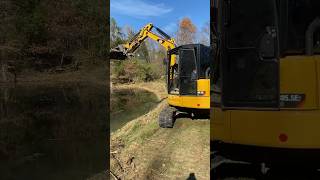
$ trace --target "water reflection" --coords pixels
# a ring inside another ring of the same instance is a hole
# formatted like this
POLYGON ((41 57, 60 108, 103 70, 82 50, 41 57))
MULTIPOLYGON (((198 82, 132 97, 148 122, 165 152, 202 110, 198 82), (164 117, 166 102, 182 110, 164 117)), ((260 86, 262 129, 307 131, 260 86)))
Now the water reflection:
POLYGON ((106 144, 107 140, 106 135, 107 109, 106 86, 76 85, 42 86, 20 86, 14 87, 0 86, 0 167, 1 179, 53 179, 85 179, 105 170, 106 166, 106 144))

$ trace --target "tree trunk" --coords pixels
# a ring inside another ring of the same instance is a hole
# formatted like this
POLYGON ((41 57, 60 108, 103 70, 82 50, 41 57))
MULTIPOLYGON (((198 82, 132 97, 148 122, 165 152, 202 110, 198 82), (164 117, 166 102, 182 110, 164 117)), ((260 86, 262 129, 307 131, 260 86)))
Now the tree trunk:
POLYGON ((1 77, 2 81, 6 82, 8 81, 7 72, 7 66, 8 66, 4 56, 4 54, 3 50, 0 50, 0 63, 1 77))
POLYGON ((9 89, 5 87, 4 87, 0 89, 0 113, 1 111, 0 116, 0 120, 3 119, 5 119, 8 113, 8 105, 7 105, 9 101, 9 89))
POLYGON ((64 52, 61 57, 60 64, 61 69, 64 61, 64 52))
POLYGON ((1 63, 1 68, 2 80, 5 82, 9 81, 8 80, 7 75, 7 69, 5 64, 3 63, 1 63))

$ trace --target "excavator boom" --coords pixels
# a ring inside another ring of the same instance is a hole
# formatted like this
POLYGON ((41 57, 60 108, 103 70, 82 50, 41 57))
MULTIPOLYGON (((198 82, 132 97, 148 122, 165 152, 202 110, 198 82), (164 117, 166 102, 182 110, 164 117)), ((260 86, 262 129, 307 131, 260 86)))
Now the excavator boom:
POLYGON ((111 49, 110 52, 110 59, 113 59, 124 60, 128 58, 133 56, 133 54, 140 46, 145 39, 149 38, 157 42, 163 46, 167 51, 176 47, 175 42, 176 41, 160 29, 154 26, 152 25, 154 24, 149 23, 140 30, 128 43, 119 45, 116 47, 111 49), (156 34, 151 29, 155 29, 160 35, 156 34))

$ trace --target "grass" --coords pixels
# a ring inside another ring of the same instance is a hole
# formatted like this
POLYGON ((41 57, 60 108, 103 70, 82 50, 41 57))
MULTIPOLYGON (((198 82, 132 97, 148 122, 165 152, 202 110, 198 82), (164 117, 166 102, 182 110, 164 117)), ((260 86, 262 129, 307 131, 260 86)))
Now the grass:
MULTIPOLYGON (((144 115, 130 122, 124 127, 118 130, 110 136, 116 138, 120 137, 124 140, 127 145, 129 145, 133 142, 141 144, 147 139, 153 135, 159 128, 157 121, 153 120, 158 118, 157 117, 160 112, 165 105, 166 102, 161 102, 157 107, 147 114, 144 115)), ((120 85, 113 87, 116 89, 135 88, 139 88, 150 91, 156 94, 158 99, 159 100, 165 97, 164 84, 164 83, 160 81, 155 81, 157 82, 143 83, 124 85, 120 85)))
MULTIPOLYGON (((190 173, 195 172, 197 179, 209 179, 210 163, 210 152, 209 139, 210 129, 208 120, 194 121, 184 118, 177 120, 174 128, 170 129, 165 129, 159 128, 158 121, 158 116, 161 110, 167 105, 166 101, 159 101, 159 105, 148 113, 129 122, 122 128, 111 134, 111 152, 115 152, 111 161, 111 171, 122 178, 129 179, 187 179, 190 173), (121 164, 121 169, 119 163, 121 164)), ((123 85, 116 85, 112 88, 140 88, 155 93, 160 100, 167 96, 164 80, 155 82, 131 84, 123 85)))
MULTIPOLYGON (((153 121, 149 123, 144 123, 138 122, 134 123, 134 124, 131 129, 123 138, 128 145, 129 145, 133 142, 140 144, 143 144, 144 141, 149 138, 159 129, 158 125, 156 121, 153 121)), ((154 118, 156 118, 155 116, 154 118)))

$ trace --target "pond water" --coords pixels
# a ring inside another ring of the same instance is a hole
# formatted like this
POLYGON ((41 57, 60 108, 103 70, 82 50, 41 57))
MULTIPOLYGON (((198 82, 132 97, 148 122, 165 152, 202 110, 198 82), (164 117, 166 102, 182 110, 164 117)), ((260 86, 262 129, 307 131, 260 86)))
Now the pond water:
POLYGON ((147 91, 136 89, 125 89, 123 90, 114 90, 111 95, 110 98, 110 131, 113 132, 118 129, 122 127, 128 122, 146 113, 152 109, 157 105, 158 100, 155 94, 152 93, 147 91))
POLYGON ((54 180, 58 179, 63 180, 75 179, 77 180, 86 179, 91 177, 106 170, 107 164, 107 150, 106 146, 108 142, 106 133, 109 128, 111 132, 120 128, 133 119, 146 113, 156 106, 157 102, 157 97, 153 94, 149 92, 140 90, 116 90, 111 95, 110 104, 110 126, 107 125, 108 119, 106 87, 104 86, 77 84, 46 86, 45 85, 37 86, 32 85, 0 86, 0 179, 10 179, 54 180))
POLYGON ((1 179, 10 179, 55 180, 86 179, 106 170, 107 139, 106 135, 108 115, 107 114, 107 98, 105 86, 90 85, 81 85, 76 85, 34 86, 29 85, 7 86, 0 86, 0 175, 1 179))

